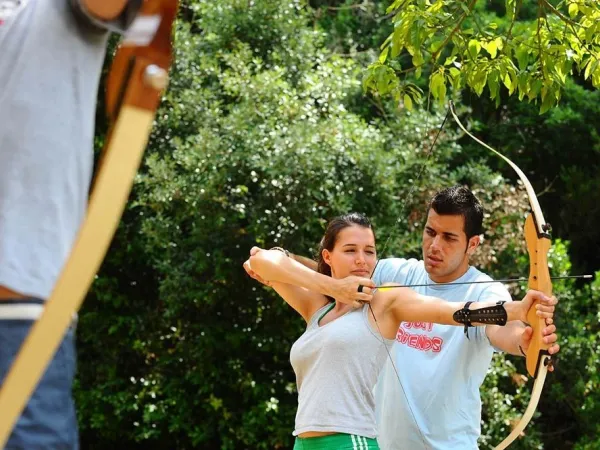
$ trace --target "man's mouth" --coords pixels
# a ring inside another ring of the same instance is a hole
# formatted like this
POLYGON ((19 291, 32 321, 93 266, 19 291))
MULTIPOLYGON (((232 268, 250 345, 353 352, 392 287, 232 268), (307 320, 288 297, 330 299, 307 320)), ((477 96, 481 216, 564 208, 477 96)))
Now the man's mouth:
POLYGON ((427 256, 427 263, 434 266, 440 265, 442 263, 442 259, 432 256, 427 256))

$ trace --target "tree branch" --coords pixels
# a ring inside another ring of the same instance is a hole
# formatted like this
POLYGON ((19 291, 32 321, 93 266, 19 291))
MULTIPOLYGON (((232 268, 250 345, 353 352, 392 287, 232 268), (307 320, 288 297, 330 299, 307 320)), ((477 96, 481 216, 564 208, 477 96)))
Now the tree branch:
POLYGON ((468 6, 469 14, 467 12, 463 13, 463 14, 454 28, 451 32, 445 39, 441 45, 432 55, 432 59, 435 63, 442 49, 447 45, 450 40, 458 31, 460 27, 468 15, 472 12, 476 2, 476 0, 471 0, 468 6))

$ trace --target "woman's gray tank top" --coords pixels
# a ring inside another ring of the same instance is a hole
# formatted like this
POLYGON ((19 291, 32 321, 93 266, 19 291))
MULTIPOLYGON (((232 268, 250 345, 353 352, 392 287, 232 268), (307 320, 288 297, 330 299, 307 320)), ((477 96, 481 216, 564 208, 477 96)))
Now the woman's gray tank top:
POLYGON ((374 409, 374 401, 373 388, 388 355, 388 350, 395 340, 383 339, 377 330, 373 330, 368 320, 369 306, 365 304, 361 309, 352 310, 337 319, 322 326, 318 322, 321 316, 330 308, 330 304, 318 310, 311 318, 304 333, 291 347, 290 361, 296 374, 299 401, 294 433, 296 435, 310 431, 348 433, 373 438, 377 436, 374 409))

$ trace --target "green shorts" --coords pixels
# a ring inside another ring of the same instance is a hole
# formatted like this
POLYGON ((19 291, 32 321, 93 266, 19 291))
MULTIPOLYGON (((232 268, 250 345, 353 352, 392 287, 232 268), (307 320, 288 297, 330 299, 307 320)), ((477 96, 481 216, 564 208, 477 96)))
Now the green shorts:
POLYGON ((339 433, 337 434, 327 435, 322 437, 304 438, 297 437, 295 441, 294 450, 380 450, 376 439, 368 438, 362 436, 339 433))

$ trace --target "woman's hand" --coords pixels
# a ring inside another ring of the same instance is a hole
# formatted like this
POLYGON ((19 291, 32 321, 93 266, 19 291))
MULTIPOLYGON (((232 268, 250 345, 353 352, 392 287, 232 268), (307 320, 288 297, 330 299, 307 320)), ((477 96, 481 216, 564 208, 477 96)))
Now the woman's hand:
MULTIPOLYGON (((258 275, 257 273, 252 270, 250 263, 250 258, 244 262, 243 266, 247 274, 252 278, 267 286, 271 285, 269 281, 265 280, 258 275)), ((250 256, 253 256, 263 249, 260 248, 256 246, 255 246, 251 248, 250 252, 250 256)))
POLYGON ((352 276, 348 276, 348 277, 337 279, 329 289, 328 295, 332 297, 341 303, 350 304, 354 307, 359 307, 364 303, 371 302, 373 298, 373 290, 376 285, 371 279, 362 277, 352 276))

